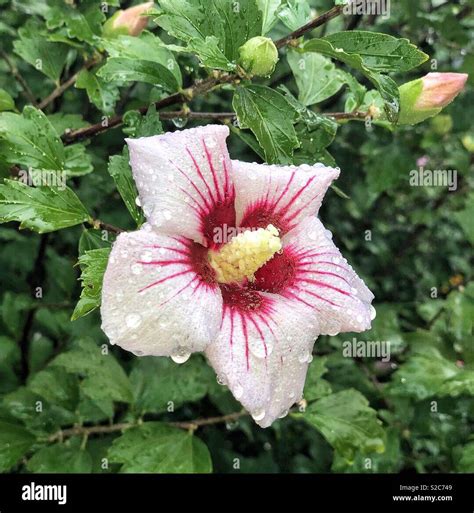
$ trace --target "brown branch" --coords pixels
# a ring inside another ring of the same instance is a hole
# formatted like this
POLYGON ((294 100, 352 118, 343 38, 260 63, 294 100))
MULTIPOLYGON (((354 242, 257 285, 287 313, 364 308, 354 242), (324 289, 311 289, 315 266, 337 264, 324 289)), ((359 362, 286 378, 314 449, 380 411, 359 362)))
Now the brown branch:
POLYGON ((38 104, 38 108, 43 110, 45 108, 53 101, 57 98, 61 96, 65 91, 75 83, 79 75, 83 70, 87 70, 94 66, 99 60, 93 59, 90 61, 86 62, 80 70, 74 74, 67 80, 52 91, 52 93, 45 98, 38 104))
POLYGON ((90 225, 92 225, 94 229, 106 230, 106 231, 114 233, 119 234, 125 231, 121 228, 108 223, 102 221, 98 219, 92 219, 92 218, 88 221, 90 225))
MULTIPOLYGON (((183 90, 175 93, 165 98, 154 103, 157 110, 159 110, 169 106, 188 102, 197 96, 205 94, 216 88, 228 83, 238 83, 241 77, 236 73, 230 73, 214 71, 209 78, 202 80, 183 90)), ((122 124, 123 119, 122 115, 117 115, 110 118, 106 124, 99 123, 80 129, 63 134, 62 139, 65 144, 70 144, 84 138, 91 137, 109 129, 116 127, 122 124)), ((274 42, 278 49, 290 43, 307 32, 326 23, 341 14, 343 10, 343 6, 336 6, 285 37, 274 42)), ((140 113, 145 114, 149 107, 145 106, 139 109, 140 113)))
POLYGON ((19 72, 15 65, 12 62, 7 54, 4 50, 0 49, 0 54, 7 64, 14 78, 18 81, 22 88, 25 96, 28 100, 31 103, 35 106, 37 106, 37 102, 35 97, 33 93, 25 80, 19 72))
POLYGON ((365 120, 369 115, 369 113, 365 112, 355 111, 353 112, 341 112, 323 113, 323 115, 327 117, 331 117, 337 120, 347 120, 358 119, 365 120))
POLYGON ((202 119, 221 120, 232 119, 236 117, 236 112, 197 112, 186 110, 181 110, 179 111, 168 111, 160 112, 160 119, 167 120, 179 118, 191 119, 202 119))
POLYGON ((318 27, 323 25, 341 14, 343 10, 343 6, 339 5, 334 7, 328 11, 317 17, 293 32, 286 36, 274 42, 278 49, 291 43, 306 33, 318 27))
MULTIPOLYGON (((107 434, 126 430, 141 425, 141 422, 129 422, 125 423, 119 423, 110 425, 88 426, 78 426, 57 431, 48 437, 46 441, 50 443, 61 441, 66 438, 77 436, 87 437, 98 434, 107 434)), ((200 427, 224 423, 233 422, 244 416, 248 415, 247 411, 243 411, 231 413, 226 415, 206 418, 202 418, 190 421, 174 422, 166 422, 170 425, 182 429, 193 431, 200 427)))

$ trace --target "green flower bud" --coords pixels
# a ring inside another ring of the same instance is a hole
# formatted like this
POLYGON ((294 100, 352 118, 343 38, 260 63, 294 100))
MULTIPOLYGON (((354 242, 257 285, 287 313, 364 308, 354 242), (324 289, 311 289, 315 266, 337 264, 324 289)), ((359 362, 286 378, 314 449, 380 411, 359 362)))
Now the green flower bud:
POLYGON ((444 107, 451 103, 454 99, 463 89, 468 76, 466 74, 452 73, 430 73, 419 79, 406 83, 399 87, 400 97, 400 109, 399 124, 406 124, 413 125, 421 122, 440 113, 444 107))
POLYGON ((269 38, 261 36, 257 36, 252 38, 239 48, 239 54, 240 56, 239 63, 245 71, 252 75, 261 76, 269 76, 273 71, 278 60, 278 51, 273 41, 269 38))

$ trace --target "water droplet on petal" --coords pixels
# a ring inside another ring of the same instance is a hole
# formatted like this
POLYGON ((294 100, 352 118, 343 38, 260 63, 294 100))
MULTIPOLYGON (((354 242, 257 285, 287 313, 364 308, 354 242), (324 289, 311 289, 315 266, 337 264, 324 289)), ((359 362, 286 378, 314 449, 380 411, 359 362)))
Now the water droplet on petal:
POLYGON ((138 327, 141 323, 142 319, 140 314, 135 313, 131 313, 126 316, 125 320, 127 327, 131 328, 133 329, 138 327))
POLYGON ((264 409, 258 409, 251 413, 252 418, 256 421, 258 421, 262 420, 265 416, 266 413, 264 409))
POLYGON ((376 310, 371 304, 370 307, 370 316, 371 320, 374 320, 376 317, 376 310))
POLYGON ((178 128, 183 128, 186 126, 188 119, 185 117, 179 117, 177 118, 173 118, 172 121, 174 125, 178 128))
POLYGON ((178 364, 182 364, 184 363, 190 358, 191 354, 188 349, 183 347, 179 347, 175 352, 171 354, 171 358, 174 362, 178 364))
POLYGON ((142 272, 142 267, 139 263, 135 263, 131 265, 131 270, 132 274, 138 275, 139 274, 142 272))
POLYGON ((135 202, 137 206, 141 207, 141 201, 138 195, 135 199, 135 202))
POLYGON ((280 419, 286 417, 288 415, 289 411, 288 409, 285 409, 279 416, 280 419))
POLYGON ((217 383, 220 385, 224 385, 226 384, 226 380, 224 376, 218 375, 217 374, 216 379, 217 383))

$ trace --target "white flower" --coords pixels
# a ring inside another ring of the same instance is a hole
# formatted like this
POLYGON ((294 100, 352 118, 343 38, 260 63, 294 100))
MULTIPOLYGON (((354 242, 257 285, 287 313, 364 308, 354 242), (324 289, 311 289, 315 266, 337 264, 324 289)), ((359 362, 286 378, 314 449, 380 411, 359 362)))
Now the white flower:
POLYGON ((225 142, 229 132, 226 126, 208 126, 128 141, 132 169, 147 222, 139 231, 120 235, 114 245, 104 278, 101 310, 104 330, 111 342, 139 355, 171 356, 176 362, 184 362, 192 352, 203 351, 221 381, 227 385, 260 426, 267 427, 301 398, 314 343, 318 335, 369 329, 374 310, 370 305, 373 295, 343 257, 316 216, 327 188, 340 172, 324 165, 278 166, 230 161, 225 142))

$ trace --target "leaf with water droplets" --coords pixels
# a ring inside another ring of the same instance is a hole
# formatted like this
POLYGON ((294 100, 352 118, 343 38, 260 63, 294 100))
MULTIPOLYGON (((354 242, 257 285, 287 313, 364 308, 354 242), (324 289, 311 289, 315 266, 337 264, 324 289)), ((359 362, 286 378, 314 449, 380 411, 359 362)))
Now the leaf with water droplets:
POLYGON ((106 268, 110 252, 110 247, 104 247, 106 248, 94 249, 86 252, 78 258, 82 270, 81 277, 81 296, 76 306, 72 315, 71 320, 76 320, 81 317, 90 313, 100 306, 103 276, 106 268))
POLYGON ((142 472, 155 473, 208 473, 212 471, 212 464, 210 455, 207 447, 200 439, 191 433, 159 422, 145 422, 139 426, 128 430, 120 437, 115 440, 108 452, 108 456, 111 462, 121 464, 121 472, 138 473, 142 472))
POLYGON ((384 452, 385 433, 374 409, 370 407, 366 398, 358 391, 349 389, 322 398, 310 405, 302 417, 319 431, 341 456, 349 460, 353 459, 357 450, 363 453, 384 452))
POLYGON ((32 447, 36 440, 34 435, 20 425, 0 421, 0 472, 4 472, 7 471, 19 461, 28 451, 32 447))

